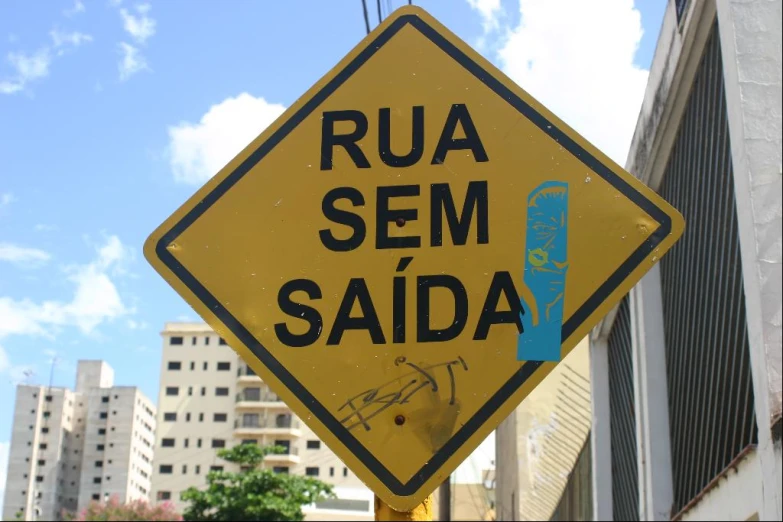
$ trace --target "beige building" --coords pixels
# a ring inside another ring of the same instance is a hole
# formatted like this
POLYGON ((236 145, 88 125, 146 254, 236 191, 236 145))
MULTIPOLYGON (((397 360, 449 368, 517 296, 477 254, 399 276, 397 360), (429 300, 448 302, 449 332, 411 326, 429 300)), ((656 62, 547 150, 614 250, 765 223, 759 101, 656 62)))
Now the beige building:
POLYGON ((590 363, 587 337, 585 337, 571 352, 496 430, 496 511, 498 520, 549 520, 557 508, 571 472, 589 436, 591 419, 590 388, 590 363))
POLYGON ((65 388, 19 385, 17 390, 3 512, 3 520, 13 520, 20 511, 25 520, 61 520, 64 511, 74 511, 84 508, 93 500, 104 500, 116 495, 122 502, 149 498, 154 441, 155 417, 154 406, 136 387, 113 386, 114 372, 104 361, 79 361, 75 392, 65 388))
POLYGON ((171 500, 180 511, 186 506, 179 500, 182 492, 192 486, 200 487, 206 485, 206 473, 212 469, 229 469, 231 465, 217 457, 217 450, 243 443, 281 446, 288 450, 283 454, 266 456, 265 466, 278 472, 312 476, 333 485, 339 498, 306 510, 308 519, 369 520, 373 518, 373 495, 351 471, 291 411, 208 325, 201 323, 167 323, 162 333, 163 343, 159 399, 156 458, 153 474, 153 498, 159 501, 171 500))

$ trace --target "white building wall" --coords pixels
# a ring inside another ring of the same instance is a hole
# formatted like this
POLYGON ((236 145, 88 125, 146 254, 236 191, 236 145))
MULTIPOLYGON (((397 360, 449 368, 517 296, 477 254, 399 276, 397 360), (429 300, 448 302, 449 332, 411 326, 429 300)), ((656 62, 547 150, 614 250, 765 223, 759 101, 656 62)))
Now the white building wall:
MULTIPOLYGON (((180 512, 187 506, 180 498, 181 493, 190 487, 203 487, 206 483, 206 474, 214 465, 230 471, 233 466, 217 457, 218 446, 230 447, 251 440, 262 445, 271 445, 278 441, 291 447, 290 454, 267 456, 264 467, 301 475, 310 474, 318 479, 336 486, 348 499, 360 499, 369 491, 283 402, 240 401, 239 397, 247 388, 259 388, 262 395, 273 394, 258 376, 248 374, 246 365, 228 345, 222 344, 219 336, 205 323, 167 323, 161 335, 163 343, 156 436, 157 440, 152 485, 152 498, 158 501, 172 501, 180 512), (279 415, 292 418, 293 426, 282 428, 273 427, 279 415), (255 420, 257 415, 260 427, 244 426, 247 421, 255 420), (217 421, 214 414, 225 414, 225 421, 217 421)), ((310 507, 307 519, 318 519, 320 510, 310 507)), ((358 515, 371 520, 373 506, 369 504, 370 511, 358 515)), ((329 516, 339 516, 342 511, 334 508, 329 516)), ((356 516, 356 512, 345 511, 345 517, 356 516)))
POLYGON ((73 512, 86 507, 92 500, 103 499, 108 495, 117 494, 121 500, 148 498, 154 435, 154 406, 134 387, 101 388, 97 385, 112 385, 113 371, 103 361, 79 361, 76 383, 83 392, 75 393, 69 389, 19 385, 17 389, 3 518, 7 520, 15 519, 17 512, 22 511, 24 520, 61 520, 64 511, 73 512), (138 482, 146 491, 129 489, 131 469, 146 464, 148 479, 138 482), (132 448, 144 447, 144 457, 133 458, 132 448), (134 433, 143 434, 143 439, 131 443, 134 433), (144 411, 137 421, 134 406, 144 411), (102 479, 100 484, 92 483, 95 477, 102 479), (106 434, 100 435, 98 429, 106 429, 106 434), (101 462, 103 467, 97 468, 95 462, 101 462), (101 412, 107 415, 101 419, 101 412))
POLYGON ((758 486, 761 482, 761 468, 757 451, 752 451, 743 458, 731 469, 717 480, 683 515, 681 520, 688 521, 733 520, 741 521, 748 520, 759 520, 759 509, 763 502, 762 490, 758 486))

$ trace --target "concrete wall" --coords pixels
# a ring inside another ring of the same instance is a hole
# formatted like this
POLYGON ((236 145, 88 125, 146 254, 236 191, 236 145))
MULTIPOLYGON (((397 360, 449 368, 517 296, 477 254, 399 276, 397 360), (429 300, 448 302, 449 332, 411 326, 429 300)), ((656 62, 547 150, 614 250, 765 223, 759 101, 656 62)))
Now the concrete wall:
POLYGON ((757 485, 761 483, 761 468, 756 450, 748 454, 723 476, 691 507, 683 515, 681 520, 688 521, 733 520, 750 520, 754 515, 758 517, 758 511, 763 502, 761 489, 757 485))

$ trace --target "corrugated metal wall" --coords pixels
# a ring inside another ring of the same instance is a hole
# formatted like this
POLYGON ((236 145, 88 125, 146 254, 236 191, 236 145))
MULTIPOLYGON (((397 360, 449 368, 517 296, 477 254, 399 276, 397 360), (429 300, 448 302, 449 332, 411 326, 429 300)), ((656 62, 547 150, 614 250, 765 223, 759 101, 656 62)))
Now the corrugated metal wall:
POLYGON ((613 515, 615 520, 639 520, 638 497, 638 478, 633 371, 629 300, 627 296, 620 303, 608 340, 609 386, 610 394, 610 415, 613 515))
POLYGON ((746 446, 756 442, 757 432, 754 409, 733 178, 717 21, 706 44, 659 193, 684 215, 687 225, 684 236, 661 262, 674 494, 674 513, 678 512, 706 486, 746 446))

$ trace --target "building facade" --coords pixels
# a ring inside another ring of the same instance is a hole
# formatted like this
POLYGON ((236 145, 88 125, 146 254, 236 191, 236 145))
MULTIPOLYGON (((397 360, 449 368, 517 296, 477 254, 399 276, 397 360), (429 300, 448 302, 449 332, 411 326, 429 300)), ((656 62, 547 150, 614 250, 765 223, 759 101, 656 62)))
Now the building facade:
POLYGON ((180 511, 185 507, 179 496, 189 487, 206 485, 206 474, 213 469, 233 469, 216 455, 218 450, 240 444, 276 445, 286 449, 282 454, 270 455, 265 458, 264 466, 277 472, 311 476, 333 485, 338 498, 317 506, 308 506, 307 513, 320 519, 372 519, 374 511, 372 494, 362 483, 318 438, 221 338, 204 323, 167 323, 162 334, 163 343, 159 399, 156 458, 153 476, 153 498, 159 501, 172 501, 180 511))
POLYGON ((113 386, 113 370, 104 361, 78 361, 76 389, 23 385, 17 387, 3 514, 3 520, 13 520, 20 512, 24 520, 62 520, 64 512, 73 512, 84 508, 92 501, 102 501, 114 496, 123 502, 139 499, 148 500, 150 495, 155 423, 155 407, 136 387, 113 386))
POLYGON ((626 168, 680 210, 686 219, 685 235, 591 334, 591 376, 593 412, 590 451, 594 520, 781 520, 781 510, 781 104, 781 0, 669 0, 626 168))
POLYGON ((566 357, 530 394, 523 402, 496 430, 495 509, 497 520, 547 520, 553 517, 570 482, 569 474, 581 459, 580 454, 589 437, 591 418, 589 344, 586 337, 566 357))

